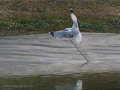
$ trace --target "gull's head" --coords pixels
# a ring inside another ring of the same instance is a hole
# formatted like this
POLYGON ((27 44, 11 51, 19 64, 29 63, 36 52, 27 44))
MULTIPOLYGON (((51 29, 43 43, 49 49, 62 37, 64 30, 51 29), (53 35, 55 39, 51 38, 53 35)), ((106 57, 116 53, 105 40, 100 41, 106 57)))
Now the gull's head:
POLYGON ((71 13, 73 13, 73 9, 71 7, 70 12, 71 13))

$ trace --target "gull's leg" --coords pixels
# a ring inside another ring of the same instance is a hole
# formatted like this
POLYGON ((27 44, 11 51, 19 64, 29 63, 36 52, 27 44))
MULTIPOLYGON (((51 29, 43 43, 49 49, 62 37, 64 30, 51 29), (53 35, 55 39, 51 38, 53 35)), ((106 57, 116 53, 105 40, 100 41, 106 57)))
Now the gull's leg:
POLYGON ((77 46, 72 40, 71 38, 70 40, 72 43, 77 49, 81 54, 87 61, 85 64, 89 62, 89 60, 87 58, 81 51, 77 46))

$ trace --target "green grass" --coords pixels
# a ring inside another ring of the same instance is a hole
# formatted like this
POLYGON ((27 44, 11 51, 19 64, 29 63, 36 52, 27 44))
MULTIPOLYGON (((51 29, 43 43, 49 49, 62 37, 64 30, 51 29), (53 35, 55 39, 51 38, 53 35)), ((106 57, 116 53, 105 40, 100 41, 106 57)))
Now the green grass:
POLYGON ((78 23, 80 28, 87 28, 91 26, 93 25, 89 23, 84 23, 80 21, 78 23))
POLYGON ((73 22, 72 21, 70 17, 69 10, 72 7, 78 19, 78 23, 81 31, 83 32, 87 32, 106 33, 120 33, 120 16, 118 15, 120 12, 119 7, 120 9, 120 0, 82 0, 79 2, 80 1, 68 0, 58 0, 60 1, 54 0, 27 0, 29 1, 21 0, 2 0, 0 3, 0 36, 12 35, 31 34, 36 34, 47 33, 51 31, 56 31, 61 30, 67 27, 72 27, 73 22))

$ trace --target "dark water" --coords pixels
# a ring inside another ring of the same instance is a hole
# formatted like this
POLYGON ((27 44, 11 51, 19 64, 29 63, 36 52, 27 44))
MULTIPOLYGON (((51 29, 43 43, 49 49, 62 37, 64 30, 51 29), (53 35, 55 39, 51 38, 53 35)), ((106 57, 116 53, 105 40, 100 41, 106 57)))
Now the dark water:
POLYGON ((112 72, 95 73, 82 73, 66 75, 44 75, 28 76, 17 76, 1 77, 0 80, 0 90, 120 90, 120 72, 118 71, 114 72, 110 71, 112 72))

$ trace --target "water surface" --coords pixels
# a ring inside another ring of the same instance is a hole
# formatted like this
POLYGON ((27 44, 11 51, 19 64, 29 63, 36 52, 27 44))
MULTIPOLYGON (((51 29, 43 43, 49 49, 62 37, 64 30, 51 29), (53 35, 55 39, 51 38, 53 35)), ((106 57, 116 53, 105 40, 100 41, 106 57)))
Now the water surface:
POLYGON ((17 76, 1 77, 0 80, 0 90, 31 90, 120 90, 120 72, 115 71, 117 72, 110 71, 112 72, 95 73, 88 73, 90 72, 82 73, 73 74, 63 75, 47 75, 25 76, 17 76))

